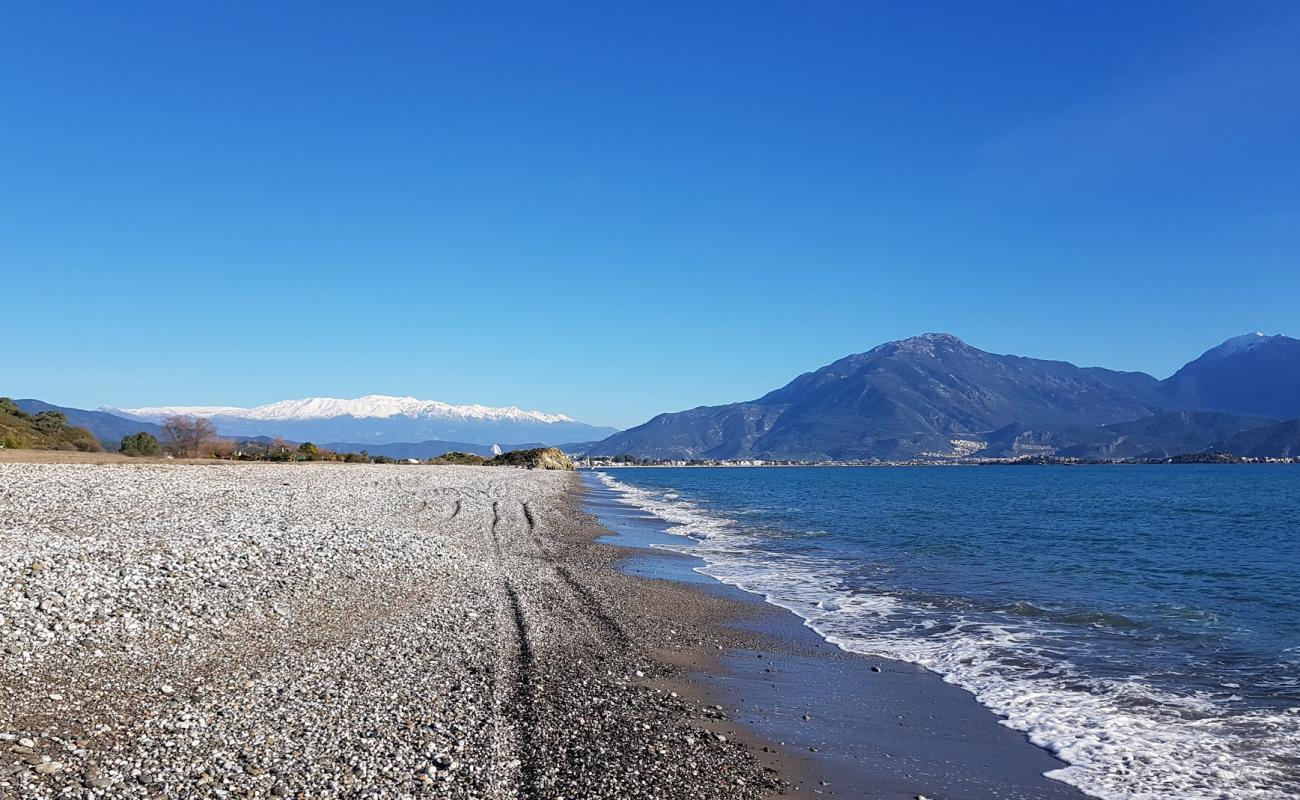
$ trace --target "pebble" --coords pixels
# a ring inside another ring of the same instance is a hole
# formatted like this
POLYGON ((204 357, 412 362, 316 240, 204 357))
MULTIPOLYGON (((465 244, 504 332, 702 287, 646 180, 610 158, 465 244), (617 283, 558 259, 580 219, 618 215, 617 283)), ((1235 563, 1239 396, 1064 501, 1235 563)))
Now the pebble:
POLYGON ((0 464, 0 617, 8 674, 28 695, 73 706, 0 704, 0 726, 15 733, 46 730, 39 752, 31 733, 13 739, 36 763, 0 767, 0 792, 30 800, 109 797, 425 797, 474 798, 503 796, 502 778, 530 775, 553 797, 761 797, 781 785, 727 735, 687 733, 704 708, 625 678, 659 674, 639 640, 662 641, 668 628, 598 585, 614 579, 603 556, 578 544, 591 530, 570 514, 572 475, 508 470, 377 465, 140 465, 0 464), (555 578, 555 558, 571 551, 586 559, 563 563, 591 595, 570 594, 555 578), (626 638, 593 612, 593 602, 628 629, 626 638), (522 502, 530 502, 536 529, 526 524, 522 502), (530 664, 521 663, 520 642, 530 644, 530 664))

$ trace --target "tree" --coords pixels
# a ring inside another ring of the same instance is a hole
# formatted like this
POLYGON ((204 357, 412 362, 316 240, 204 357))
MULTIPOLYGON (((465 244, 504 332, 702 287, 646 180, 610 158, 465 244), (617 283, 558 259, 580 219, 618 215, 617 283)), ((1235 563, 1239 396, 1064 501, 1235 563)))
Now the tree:
POLYGON ((162 437, 166 449, 174 455, 185 457, 193 457, 198 455, 203 444, 216 436, 216 430, 207 418, 180 415, 168 417, 164 422, 162 428, 162 437))
POLYGON ((287 441, 282 438, 278 437, 267 446, 266 460, 280 462, 286 462, 294 459, 291 449, 287 441))
POLYGON ((122 454, 130 456, 155 456, 159 454, 161 449, 158 440, 151 434, 147 432, 140 432, 122 438, 119 449, 122 454))
POLYGON ((319 448, 311 442, 304 442, 298 448, 299 452, 308 456, 314 458, 320 455, 319 448))

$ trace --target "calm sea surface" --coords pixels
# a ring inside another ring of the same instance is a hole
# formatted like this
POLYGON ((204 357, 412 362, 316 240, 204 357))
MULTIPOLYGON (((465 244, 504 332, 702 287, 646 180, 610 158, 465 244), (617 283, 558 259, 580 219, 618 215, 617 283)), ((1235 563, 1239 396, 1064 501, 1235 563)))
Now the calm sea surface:
POLYGON ((623 500, 661 517, 683 536, 681 548, 705 559, 704 572, 795 611, 821 635, 842 648, 920 663, 972 692, 980 702, 1071 765, 1051 775, 1104 798, 1276 798, 1300 796, 1300 466, 1160 466, 903 468, 707 468, 606 470, 591 477, 623 500))

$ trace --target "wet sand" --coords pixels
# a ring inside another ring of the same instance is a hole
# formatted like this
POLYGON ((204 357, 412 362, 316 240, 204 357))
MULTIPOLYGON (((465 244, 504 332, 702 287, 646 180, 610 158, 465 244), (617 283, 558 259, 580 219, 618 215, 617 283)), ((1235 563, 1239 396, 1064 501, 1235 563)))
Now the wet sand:
POLYGON ((742 724, 755 741, 787 756, 786 773, 796 792, 846 798, 1044 798, 1081 800, 1086 795, 1042 774, 1065 765, 1048 752, 1029 743, 1022 734, 1005 727, 966 692, 915 665, 847 653, 825 642, 794 614, 763 602, 760 598, 693 571, 703 563, 691 556, 656 549, 656 545, 680 545, 680 538, 664 532, 666 525, 641 511, 612 501, 611 496, 588 483, 587 508, 614 532, 603 540, 629 552, 619 568, 638 577, 685 586, 701 594, 749 607, 747 613, 719 622, 725 627, 756 635, 755 644, 678 662, 703 703, 721 705, 732 722, 742 724))

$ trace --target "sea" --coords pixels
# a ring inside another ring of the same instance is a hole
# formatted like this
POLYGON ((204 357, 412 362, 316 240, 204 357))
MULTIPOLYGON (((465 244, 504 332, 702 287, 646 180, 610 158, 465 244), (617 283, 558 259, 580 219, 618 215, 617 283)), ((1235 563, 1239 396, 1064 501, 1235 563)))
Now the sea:
POLYGON ((825 640, 845 650, 919 664, 966 690, 1007 725, 1058 756, 1066 766, 1047 774, 1098 798, 1264 799, 1300 797, 1300 467, 1287 465, 1003 466, 960 467, 616 468, 586 473, 593 491, 658 517, 673 536, 670 547, 703 560, 696 571, 758 595, 798 615, 825 640))

